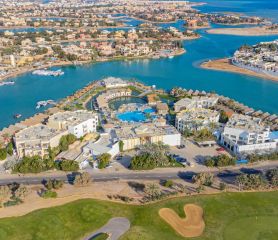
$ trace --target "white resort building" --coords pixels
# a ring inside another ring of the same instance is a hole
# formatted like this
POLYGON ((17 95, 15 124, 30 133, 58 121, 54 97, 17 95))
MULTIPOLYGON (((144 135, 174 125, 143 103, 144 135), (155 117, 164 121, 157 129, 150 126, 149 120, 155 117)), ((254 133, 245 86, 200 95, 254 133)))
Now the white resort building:
POLYGON ((209 108, 214 106, 218 102, 218 98, 216 97, 208 97, 200 96, 202 97, 197 96, 196 97, 188 98, 184 98, 180 100, 174 104, 174 108, 175 112, 179 112, 186 109, 201 108, 209 108))
POLYGON ((78 138, 79 138, 89 133, 96 132, 96 130, 98 123, 98 115, 95 113, 84 110, 80 110, 71 112, 70 111, 57 113, 49 117, 47 125, 52 128, 54 128, 60 130, 67 130, 69 134, 73 134, 78 138))
POLYGON ((121 78, 109 77, 102 80, 102 85, 106 87, 107 89, 114 88, 120 88, 127 87, 129 85, 127 81, 122 80, 121 78))
POLYGON ((128 88, 121 88, 117 89, 112 89, 105 92, 99 95, 96 100, 99 108, 102 109, 108 109, 109 107, 109 101, 116 98, 125 97, 130 97, 132 93, 132 91, 128 88))
POLYGON ((24 129, 20 131, 15 134, 13 139, 15 144, 18 157, 21 158, 25 156, 33 156, 37 155, 43 157, 48 155, 48 147, 52 148, 57 147, 62 136, 67 134, 67 131, 63 131, 52 128, 42 124, 38 124, 24 129))
POLYGON ((253 118, 249 116, 244 115, 234 114, 230 119, 224 128, 223 132, 221 134, 220 139, 220 143, 228 149, 235 154, 246 152, 254 151, 267 150, 275 150, 277 147, 277 142, 270 140, 270 128, 265 126, 261 123, 261 119, 257 118, 253 118))
POLYGON ((183 132, 186 130, 194 131, 198 131, 205 128, 209 128, 212 123, 216 123, 220 121, 219 120, 220 114, 216 111, 208 109, 203 108, 199 108, 193 109, 195 108, 191 109, 185 110, 176 115, 175 126, 179 132, 183 132))
POLYGON ((121 127, 115 128, 115 135, 118 140, 123 142, 123 150, 128 150, 133 149, 141 145, 149 143, 156 143, 161 142, 167 145, 172 146, 177 146, 181 144, 181 135, 173 126, 169 125, 165 125, 163 126, 152 123, 148 123, 142 124, 132 124, 122 125, 121 127))
POLYGON ((92 157, 94 158, 98 156, 99 155, 106 153, 110 154, 112 158, 116 156, 120 151, 119 148, 119 144, 117 140, 110 137, 112 136, 108 133, 103 133, 105 134, 101 134, 99 139, 95 142, 90 142, 86 145, 83 147, 82 151, 85 156, 92 157))

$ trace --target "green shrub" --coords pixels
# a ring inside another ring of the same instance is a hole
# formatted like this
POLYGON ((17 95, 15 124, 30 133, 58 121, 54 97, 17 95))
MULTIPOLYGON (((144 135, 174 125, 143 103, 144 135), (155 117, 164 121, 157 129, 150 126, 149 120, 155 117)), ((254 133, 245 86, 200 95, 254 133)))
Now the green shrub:
POLYGON ((76 135, 70 134, 62 136, 59 143, 59 147, 60 151, 64 151, 68 150, 70 144, 74 143, 77 139, 75 136, 76 135))
POLYGON ((164 184, 165 187, 171 188, 173 185, 173 181, 171 180, 166 180, 164 184))
POLYGON ((13 146, 12 142, 9 142, 6 147, 6 149, 7 153, 11 156, 13 153, 13 146))
POLYGON ((207 158, 204 163, 207 167, 218 167, 231 166, 236 164, 236 158, 232 157, 229 157, 229 156, 225 154, 221 154, 221 155, 210 157, 207 158))
POLYGON ((4 208, 5 207, 15 206, 18 205, 22 203, 22 200, 19 198, 15 198, 13 199, 8 201, 3 204, 4 208))
POLYGON ((58 170, 65 171, 75 171, 79 170, 79 165, 76 161, 72 160, 62 160, 56 163, 56 167, 58 170))
POLYGON ((104 153, 97 157, 98 164, 98 168, 101 169, 102 169, 108 166, 110 162, 111 158, 111 155, 108 153, 104 153))
POLYGON ((63 181, 54 179, 50 179, 46 181, 45 186, 48 190, 57 189, 63 188, 62 187, 63 185, 63 181))
POLYGON ((219 185, 219 189, 222 191, 226 190, 226 186, 227 187, 225 183, 221 182, 219 185))
POLYGON ((46 199, 49 198, 56 198, 57 197, 57 193, 54 191, 48 190, 44 190, 46 191, 42 191, 41 196, 41 197, 46 199))
POLYGON ((53 160, 49 159, 44 159, 46 160, 40 159, 42 158, 38 156, 34 156, 32 157, 23 157, 23 159, 14 166, 13 169, 14 172, 25 173, 39 173, 44 171, 49 170, 54 168, 54 164, 53 160))
POLYGON ((6 148, 2 148, 1 150, 0 148, 0 160, 5 160, 7 157, 7 152, 6 148))

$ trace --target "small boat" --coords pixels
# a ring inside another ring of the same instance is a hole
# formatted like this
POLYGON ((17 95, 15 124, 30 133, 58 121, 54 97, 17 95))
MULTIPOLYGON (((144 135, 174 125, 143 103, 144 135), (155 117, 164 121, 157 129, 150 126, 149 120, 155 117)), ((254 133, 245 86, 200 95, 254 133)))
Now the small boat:
POLYGON ((13 117, 16 119, 18 119, 22 117, 22 115, 20 114, 15 114, 13 117))
POLYGON ((40 109, 42 107, 46 107, 48 105, 54 105, 57 103, 53 100, 47 100, 45 101, 41 101, 37 102, 36 109, 40 109))
POLYGON ((16 83, 13 81, 7 81, 5 82, 0 82, 0 86, 10 85, 14 85, 16 83))
POLYGON ((175 56, 171 55, 167 57, 170 59, 173 59, 174 57, 175 56))
POLYGON ((64 75, 64 72, 60 69, 55 71, 47 70, 36 70, 32 72, 33 75, 48 76, 59 76, 64 75))

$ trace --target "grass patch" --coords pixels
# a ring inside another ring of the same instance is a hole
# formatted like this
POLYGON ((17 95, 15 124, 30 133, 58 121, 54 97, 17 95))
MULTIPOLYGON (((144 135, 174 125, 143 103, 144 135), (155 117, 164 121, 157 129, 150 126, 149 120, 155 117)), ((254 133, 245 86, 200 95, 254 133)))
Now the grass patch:
POLYGON ((171 208, 177 212, 181 217, 184 217, 183 206, 187 203, 193 203, 202 207, 204 211, 204 218, 206 226, 204 234, 201 237, 193 238, 197 240, 235 240, 239 239, 250 240, 262 239, 273 240, 277 238, 278 220, 278 210, 277 205, 278 191, 274 192, 242 193, 226 193, 215 195, 209 195, 178 198, 144 206, 137 206, 121 204, 97 200, 80 200, 61 206, 36 211, 22 217, 1 219, 0 222, 0 239, 18 240, 42 239, 66 239, 73 240, 80 239, 107 223, 111 217, 127 217, 131 223, 131 229, 120 240, 155 240, 153 239, 167 240, 171 239, 180 240, 185 239, 178 235, 175 231, 160 218, 158 214, 159 209, 165 207, 171 208))

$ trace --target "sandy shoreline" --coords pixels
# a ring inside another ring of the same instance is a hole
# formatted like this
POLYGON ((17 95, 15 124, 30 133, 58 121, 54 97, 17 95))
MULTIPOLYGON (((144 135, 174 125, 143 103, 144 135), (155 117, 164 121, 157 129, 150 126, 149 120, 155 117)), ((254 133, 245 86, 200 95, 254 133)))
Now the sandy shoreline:
POLYGON ((270 76, 263 73, 259 73, 246 69, 238 67, 230 63, 229 59, 227 58, 223 58, 225 59, 220 59, 214 60, 207 62, 202 63, 200 66, 201 67, 207 69, 222 71, 230 72, 248 75, 262 78, 274 81, 278 81, 278 77, 270 76))
POLYGON ((207 33, 212 34, 220 34, 229 35, 246 36, 255 36, 274 35, 278 35, 278 29, 274 30, 270 30, 265 27, 252 27, 248 28, 222 28, 210 29, 206 30, 207 33))
MULTIPOLYGON (((21 69, 17 71, 12 72, 8 74, 3 77, 0 77, 0 82, 8 79, 16 77, 16 76, 31 72, 35 70, 43 69, 58 66, 62 67, 63 66, 70 66, 75 64, 72 62, 62 61, 56 63, 48 64, 37 67, 26 67, 21 69)), ((156 59, 151 56, 142 56, 140 57, 117 57, 110 59, 106 59, 94 61, 79 61, 78 60, 77 65, 91 64, 91 63, 100 62, 104 62, 120 60, 126 60, 145 59, 156 59)), ((185 49, 179 49, 181 50, 177 51, 173 54, 170 56, 178 56, 183 54, 187 52, 186 51, 185 49)), ((190 38, 190 37, 182 39, 185 40, 190 40, 197 39, 194 37, 190 38)))

